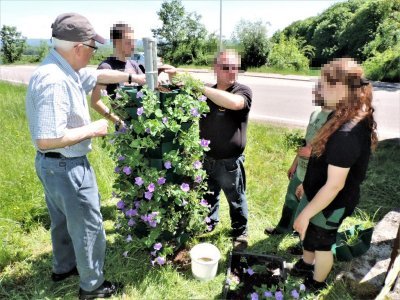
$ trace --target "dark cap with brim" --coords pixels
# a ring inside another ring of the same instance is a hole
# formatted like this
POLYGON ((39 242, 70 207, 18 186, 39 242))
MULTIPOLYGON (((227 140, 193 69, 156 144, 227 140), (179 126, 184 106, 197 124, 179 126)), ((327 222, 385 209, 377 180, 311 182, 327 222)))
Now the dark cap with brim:
POLYGON ((56 38, 60 40, 75 42, 84 42, 92 39, 104 45, 105 39, 96 33, 93 27, 86 17, 76 13, 65 13, 60 15, 59 15, 51 26, 52 30, 52 37, 56 38))

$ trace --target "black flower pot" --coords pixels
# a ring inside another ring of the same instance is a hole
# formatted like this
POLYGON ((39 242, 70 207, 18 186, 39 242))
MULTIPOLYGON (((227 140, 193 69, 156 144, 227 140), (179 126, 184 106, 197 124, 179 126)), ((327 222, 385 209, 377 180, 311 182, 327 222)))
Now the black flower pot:
POLYGON ((145 155, 146 157, 154 159, 160 159, 162 158, 164 153, 168 153, 170 151, 179 149, 179 145, 177 143, 175 144, 171 142, 164 142, 166 143, 161 143, 157 148, 153 149, 148 149, 145 155))

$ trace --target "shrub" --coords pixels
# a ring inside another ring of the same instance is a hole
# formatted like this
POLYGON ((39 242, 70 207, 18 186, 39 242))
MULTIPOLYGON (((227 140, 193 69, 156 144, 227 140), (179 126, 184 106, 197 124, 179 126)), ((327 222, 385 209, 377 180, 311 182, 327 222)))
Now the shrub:
POLYGON ((385 51, 381 53, 376 53, 375 56, 368 58, 363 64, 364 70, 365 68, 366 77, 372 80, 381 81, 395 82, 399 82, 400 76, 400 71, 399 67, 400 63, 400 44, 395 47, 390 48, 385 51))

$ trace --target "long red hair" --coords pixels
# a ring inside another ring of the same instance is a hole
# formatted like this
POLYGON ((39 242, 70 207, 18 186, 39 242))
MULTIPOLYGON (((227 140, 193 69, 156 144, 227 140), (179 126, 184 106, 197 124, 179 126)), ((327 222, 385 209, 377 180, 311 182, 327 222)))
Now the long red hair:
POLYGON ((373 116, 374 110, 372 106, 372 85, 363 78, 363 71, 360 65, 350 58, 340 58, 332 61, 325 65, 321 71, 321 80, 326 80, 330 85, 339 82, 347 86, 347 92, 345 97, 336 104, 336 109, 332 117, 319 131, 312 142, 313 155, 320 156, 325 152, 326 144, 330 136, 340 128, 344 124, 350 121, 357 122, 365 118, 368 120, 368 124, 371 131, 371 147, 373 151, 377 144, 376 123, 373 116))

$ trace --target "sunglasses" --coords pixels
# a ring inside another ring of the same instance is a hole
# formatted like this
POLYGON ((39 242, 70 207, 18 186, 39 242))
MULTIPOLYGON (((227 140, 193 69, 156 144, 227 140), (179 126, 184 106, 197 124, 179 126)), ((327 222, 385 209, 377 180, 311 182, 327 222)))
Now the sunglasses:
POLYGON ((240 66, 238 65, 233 65, 225 64, 221 64, 223 65, 219 65, 220 69, 224 71, 236 71, 240 69, 240 66))

